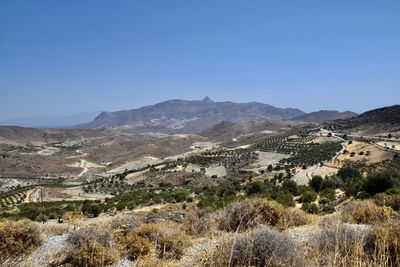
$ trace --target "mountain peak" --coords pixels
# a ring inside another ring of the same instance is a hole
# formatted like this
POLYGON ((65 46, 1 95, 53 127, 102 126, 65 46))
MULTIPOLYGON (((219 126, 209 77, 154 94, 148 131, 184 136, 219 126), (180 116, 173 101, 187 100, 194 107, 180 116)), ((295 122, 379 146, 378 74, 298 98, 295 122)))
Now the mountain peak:
POLYGON ((207 96, 202 100, 202 102, 209 103, 214 103, 214 101, 207 96))

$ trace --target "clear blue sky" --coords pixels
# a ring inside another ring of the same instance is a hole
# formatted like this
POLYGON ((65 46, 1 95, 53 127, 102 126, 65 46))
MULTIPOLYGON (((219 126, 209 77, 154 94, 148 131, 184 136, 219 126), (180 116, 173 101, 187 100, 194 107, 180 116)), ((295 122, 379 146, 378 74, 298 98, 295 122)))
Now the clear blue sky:
POLYGON ((258 101, 282 107, 295 107, 308 111, 323 109, 351 110, 361 112, 372 108, 400 103, 400 0, 321 1, 295 0, 252 1, 188 0, 125 0, 94 1, 80 0, 0 0, 0 120, 22 116, 49 116, 73 114, 85 111, 129 109, 169 99, 200 99, 207 95, 217 101, 231 100, 238 102, 258 101))

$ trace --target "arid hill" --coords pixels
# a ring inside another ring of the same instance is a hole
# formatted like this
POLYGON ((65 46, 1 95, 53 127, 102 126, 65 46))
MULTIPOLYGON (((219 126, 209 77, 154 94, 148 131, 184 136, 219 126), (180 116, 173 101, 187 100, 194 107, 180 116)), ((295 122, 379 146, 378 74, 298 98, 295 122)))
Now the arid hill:
POLYGON ((349 111, 341 112, 334 110, 319 110, 321 111, 312 112, 307 114, 301 115, 295 118, 292 119, 294 120, 301 121, 309 123, 319 123, 340 119, 346 119, 357 116, 357 113, 356 113, 349 111))
POLYGON ((395 106, 390 106, 376 109, 368 111, 357 116, 352 118, 342 120, 338 120, 328 124, 328 126, 334 127, 335 129, 350 130, 364 131, 374 133, 396 131, 400 130, 400 105, 393 105, 395 106))
POLYGON ((289 119, 304 114, 301 110, 290 108, 279 108, 269 105, 255 102, 247 103, 221 102, 215 102, 207 97, 201 101, 171 100, 156 104, 157 105, 147 106, 137 109, 127 110, 115 112, 103 112, 93 121, 87 124, 80 125, 80 127, 87 128, 106 128, 121 127, 127 129, 131 129, 135 132, 193 133, 201 131, 223 121, 240 122, 245 122, 270 119, 268 120, 274 120, 289 119))
POLYGON ((0 143, 13 143, 17 144, 36 143, 61 142, 70 139, 74 139, 95 137, 104 136, 106 132, 97 130, 87 129, 66 129, 44 128, 28 128, 16 126, 0 126, 0 143))

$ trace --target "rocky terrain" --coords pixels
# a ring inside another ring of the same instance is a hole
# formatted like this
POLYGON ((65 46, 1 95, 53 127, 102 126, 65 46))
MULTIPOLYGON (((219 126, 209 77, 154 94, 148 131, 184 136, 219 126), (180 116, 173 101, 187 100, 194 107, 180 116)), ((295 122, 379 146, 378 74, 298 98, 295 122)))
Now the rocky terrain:
MULTIPOLYGON (((0 127, 0 265, 5 266, 310 266, 345 266, 350 261, 355 266, 398 266, 400 253, 397 241, 400 237, 399 224, 400 162, 399 155, 400 143, 396 107, 388 107, 365 113, 350 119, 311 124, 302 120, 223 121, 196 133, 145 133, 123 132, 113 129, 35 129, 15 127, 0 127), (373 125, 380 125, 372 132, 373 125)), ((215 105, 208 98, 205 105, 215 105)))
POLYGON ((284 109, 265 104, 255 102, 249 103, 215 102, 207 97, 201 101, 171 100, 156 104, 152 106, 148 106, 136 109, 114 112, 102 112, 94 121, 79 126, 85 128, 104 128, 119 127, 127 131, 142 132, 163 132, 167 133, 176 132, 195 133, 210 127, 222 121, 239 122, 245 122, 270 119, 274 120, 287 119, 295 117, 305 113, 297 109, 289 108, 284 109))

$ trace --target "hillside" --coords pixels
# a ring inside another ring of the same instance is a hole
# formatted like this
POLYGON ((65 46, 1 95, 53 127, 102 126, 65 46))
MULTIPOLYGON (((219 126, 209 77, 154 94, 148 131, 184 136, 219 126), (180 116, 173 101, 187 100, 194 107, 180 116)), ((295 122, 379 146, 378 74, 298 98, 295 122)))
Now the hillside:
POLYGON ((136 109, 113 112, 102 112, 94 121, 78 126, 84 128, 105 128, 120 127, 133 130, 136 132, 157 132, 176 133, 183 132, 192 133, 201 131, 223 121, 240 122, 263 120, 267 119, 272 120, 289 119, 304 114, 301 110, 289 108, 279 108, 269 105, 255 102, 247 103, 221 102, 215 102, 207 97, 201 101, 173 100, 162 102, 157 104, 136 109))
POLYGON ((294 118, 292 119, 294 120, 301 121, 309 123, 319 123, 340 119, 347 119, 358 115, 359 114, 349 111, 341 112, 334 110, 322 110, 314 112, 313 112, 301 115, 294 118))
POLYGON ((217 124, 200 132, 199 135, 206 137, 212 140, 221 141, 227 141, 240 136, 251 134, 255 134, 261 132, 267 133, 275 131, 287 126, 288 123, 284 122, 272 121, 248 122, 242 123, 235 123, 227 121, 222 122, 217 124))
POLYGON ((364 131, 372 133, 380 133, 392 131, 396 131, 400 130, 400 105, 393 105, 395 106, 390 106, 376 109, 368 111, 357 116, 352 118, 341 120, 337 120, 333 122, 328 124, 328 126, 338 129, 354 131, 355 130, 360 131, 364 131))
POLYGON ((21 144, 32 143, 44 143, 49 142, 64 141, 70 139, 74 139, 103 136, 105 133, 97 130, 85 129, 66 129, 30 128, 15 126, 0 126, 0 143, 17 143, 21 144))

